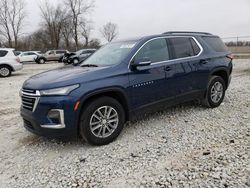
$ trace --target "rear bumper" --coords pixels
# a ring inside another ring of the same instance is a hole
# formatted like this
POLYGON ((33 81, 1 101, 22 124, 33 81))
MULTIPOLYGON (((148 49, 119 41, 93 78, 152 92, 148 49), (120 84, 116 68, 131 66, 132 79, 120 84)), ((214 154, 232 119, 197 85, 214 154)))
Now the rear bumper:
POLYGON ((13 69, 14 71, 18 71, 23 69, 23 64, 19 63, 15 63, 17 64, 12 64, 13 69))

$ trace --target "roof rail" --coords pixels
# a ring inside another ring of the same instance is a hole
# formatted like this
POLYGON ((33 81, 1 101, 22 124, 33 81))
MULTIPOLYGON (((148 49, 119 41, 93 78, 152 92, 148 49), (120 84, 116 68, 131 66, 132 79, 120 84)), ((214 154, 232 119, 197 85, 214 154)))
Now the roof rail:
POLYGON ((209 35, 213 35, 211 33, 203 32, 198 32, 184 31, 170 31, 162 33, 165 34, 198 34, 209 35))

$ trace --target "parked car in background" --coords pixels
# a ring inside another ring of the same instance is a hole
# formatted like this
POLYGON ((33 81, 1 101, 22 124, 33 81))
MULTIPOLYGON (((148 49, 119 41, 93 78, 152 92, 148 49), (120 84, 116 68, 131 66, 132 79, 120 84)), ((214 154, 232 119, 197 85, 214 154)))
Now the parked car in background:
POLYGON ((72 64, 76 65, 85 60, 90 56, 97 50, 95 49, 84 49, 80 50, 76 52, 70 53, 66 53, 63 57, 62 61, 64 62, 62 63, 68 64, 72 64))
POLYGON ((38 56, 42 55, 38 52, 36 51, 26 51, 28 52, 23 52, 17 56, 19 57, 21 62, 34 62, 37 57, 38 56))
POLYGON ((103 47, 83 62, 80 66, 60 68, 42 73, 25 81, 20 93, 22 98, 21 114, 26 129, 37 134, 47 136, 64 136, 81 135, 83 139, 92 144, 99 145, 108 144, 118 137, 122 130, 125 122, 140 113, 150 112, 192 100, 199 100, 205 107, 214 108, 220 106, 230 83, 233 68, 232 63, 232 55, 218 36, 207 33, 197 32, 167 32, 160 35, 147 36, 135 39, 112 42, 103 47))
POLYGON ((21 54, 23 52, 21 51, 15 51, 15 55, 17 55, 17 56, 21 54))
POLYGON ((10 76, 12 72, 17 71, 22 69, 23 67, 22 63, 20 61, 19 57, 16 56, 15 51, 14 49, 8 48, 0 48, 0 77, 6 77, 10 76))
POLYGON ((35 58, 35 61, 39 64, 43 64, 49 61, 58 61, 63 57, 65 53, 69 53, 68 52, 67 50, 51 50, 49 51, 48 51, 44 54, 40 55, 35 58))

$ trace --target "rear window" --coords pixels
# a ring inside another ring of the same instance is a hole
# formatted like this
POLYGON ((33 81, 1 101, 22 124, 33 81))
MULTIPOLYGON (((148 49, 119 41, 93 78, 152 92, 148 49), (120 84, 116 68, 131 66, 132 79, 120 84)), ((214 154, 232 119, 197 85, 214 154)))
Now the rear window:
POLYGON ((222 41, 219 37, 202 37, 203 39, 214 51, 219 52, 227 52, 228 50, 224 43, 222 41))
POLYGON ((5 57, 3 56, 7 55, 8 51, 4 50, 0 50, 0 57, 5 57))
POLYGON ((194 40, 193 38, 189 37, 177 37, 175 38, 169 38, 168 41, 170 50, 172 55, 171 59, 175 59, 189 57, 195 56, 199 54, 201 50, 197 44, 194 40))

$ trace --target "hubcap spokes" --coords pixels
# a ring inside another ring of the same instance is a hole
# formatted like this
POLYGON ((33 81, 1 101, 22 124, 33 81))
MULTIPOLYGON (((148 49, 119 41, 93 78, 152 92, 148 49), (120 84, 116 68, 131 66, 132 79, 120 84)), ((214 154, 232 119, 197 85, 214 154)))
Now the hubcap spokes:
POLYGON ((117 112, 113 107, 109 106, 103 106, 99 108, 92 114, 90 121, 90 128, 92 133, 97 137, 101 138, 105 138, 111 135, 116 129, 118 125, 119 121, 118 113, 117 112))
POLYGON ((7 76, 9 73, 9 69, 4 67, 0 69, 0 75, 5 76, 7 76))
POLYGON ((219 82, 217 82, 212 86, 211 91, 211 99, 214 103, 218 103, 221 99, 223 95, 223 85, 219 82))

